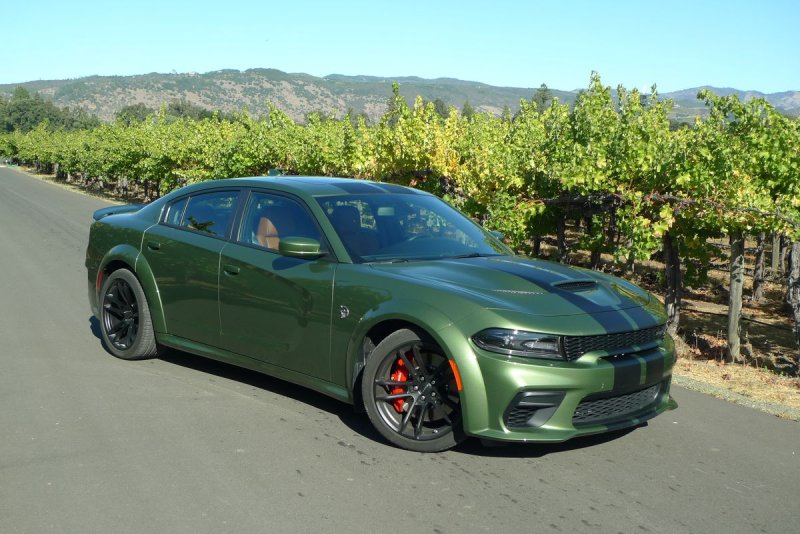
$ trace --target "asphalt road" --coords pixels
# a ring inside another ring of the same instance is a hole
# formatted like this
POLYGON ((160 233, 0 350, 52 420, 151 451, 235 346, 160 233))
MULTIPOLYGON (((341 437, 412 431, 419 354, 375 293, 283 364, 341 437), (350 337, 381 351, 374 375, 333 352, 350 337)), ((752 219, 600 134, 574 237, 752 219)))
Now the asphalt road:
POLYGON ((88 308, 83 260, 92 211, 106 203, 0 167, 0 533, 251 532, 661 532, 797 532, 800 515, 800 425, 676 387, 673 394, 681 406, 632 431, 560 444, 486 448, 474 439, 447 453, 424 455, 397 450, 383 443, 362 415, 354 414, 350 406, 271 378, 180 353, 145 362, 124 362, 111 357, 102 347, 88 308))

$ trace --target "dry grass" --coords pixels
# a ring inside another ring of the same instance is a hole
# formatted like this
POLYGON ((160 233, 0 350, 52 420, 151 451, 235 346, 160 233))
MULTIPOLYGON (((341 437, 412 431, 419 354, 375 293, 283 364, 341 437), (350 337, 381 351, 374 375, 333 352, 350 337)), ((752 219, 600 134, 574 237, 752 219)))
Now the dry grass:
POLYGON ((780 376, 770 371, 746 366, 709 360, 697 361, 681 357, 678 361, 673 371, 675 375, 682 376, 729 390, 755 400, 800 409, 800 378, 780 376))

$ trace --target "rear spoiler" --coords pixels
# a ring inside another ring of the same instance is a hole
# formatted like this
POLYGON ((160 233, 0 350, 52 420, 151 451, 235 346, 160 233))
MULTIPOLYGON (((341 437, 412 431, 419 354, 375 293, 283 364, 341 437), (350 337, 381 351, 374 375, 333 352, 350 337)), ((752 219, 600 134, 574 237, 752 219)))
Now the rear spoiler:
POLYGON ((112 206, 100 209, 93 213, 93 219, 97 221, 111 215, 129 213, 133 213, 139 211, 146 204, 130 204, 126 205, 112 206))

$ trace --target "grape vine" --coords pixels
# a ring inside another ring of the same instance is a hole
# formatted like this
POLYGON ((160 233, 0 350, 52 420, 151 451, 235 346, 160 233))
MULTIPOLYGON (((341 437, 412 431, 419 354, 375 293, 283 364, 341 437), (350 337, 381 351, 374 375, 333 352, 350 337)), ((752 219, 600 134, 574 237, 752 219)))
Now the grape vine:
MULTIPOLYGON (((678 325, 683 285, 704 277, 709 258, 720 253, 712 239, 728 237, 732 245, 730 294, 729 359, 740 360, 737 310, 741 310, 741 240, 746 236, 786 235, 800 240, 800 120, 783 117, 761 98, 743 102, 734 96, 722 97, 703 90, 698 96, 707 106, 708 116, 689 127, 671 130, 669 119, 672 101, 660 99, 654 87, 648 95, 619 86, 615 95, 594 72, 572 108, 557 101, 541 110, 534 100, 522 102, 517 115, 498 117, 484 113, 461 114, 453 107, 445 117, 419 97, 409 106, 395 85, 388 110, 378 123, 369 126, 362 118, 312 115, 301 125, 273 106, 265 117, 254 118, 244 110, 232 119, 176 119, 160 112, 142 122, 114 122, 89 130, 54 131, 43 123, 29 132, 0 135, 0 154, 87 186, 112 188, 151 199, 188 183, 232 177, 262 175, 277 171, 287 174, 342 176, 388 181, 416 187, 438 194, 491 229, 503 232, 510 246, 527 253, 537 253, 545 236, 555 235, 556 256, 565 262, 575 250, 589 251, 593 267, 604 252, 625 266, 659 253, 665 265, 666 301, 673 333, 678 325), (567 238, 567 221, 581 225, 580 237, 567 238)), ((793 303, 800 326, 800 302, 793 303)))

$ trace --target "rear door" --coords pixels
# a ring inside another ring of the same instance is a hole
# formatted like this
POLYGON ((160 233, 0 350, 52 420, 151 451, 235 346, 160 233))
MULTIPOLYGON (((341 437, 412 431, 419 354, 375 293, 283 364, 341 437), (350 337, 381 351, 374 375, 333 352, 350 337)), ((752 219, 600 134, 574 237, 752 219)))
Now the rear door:
POLYGON ((282 256, 278 251, 280 240, 287 237, 305 237, 320 241, 323 249, 329 250, 313 217, 301 200, 285 195, 263 191, 252 191, 245 205, 239 232, 221 253, 220 308, 222 343, 229 350, 327 381, 330 377, 329 359, 332 293, 336 262, 329 258, 310 260, 282 256))
POLYGON ((219 325, 218 290, 220 253, 229 235, 237 207, 240 190, 227 190, 203 191, 177 200, 169 206, 162 222, 145 233, 142 251, 155 276, 163 305, 168 333, 179 337, 214 346, 220 346, 219 325))

